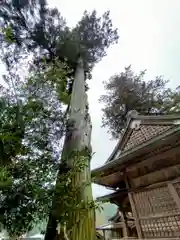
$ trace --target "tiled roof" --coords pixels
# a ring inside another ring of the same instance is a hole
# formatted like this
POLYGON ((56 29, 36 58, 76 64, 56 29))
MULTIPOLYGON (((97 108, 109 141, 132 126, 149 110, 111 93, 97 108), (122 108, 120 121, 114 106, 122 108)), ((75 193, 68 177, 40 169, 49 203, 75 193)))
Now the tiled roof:
POLYGON ((174 126, 170 125, 139 125, 141 126, 137 129, 133 129, 131 134, 127 142, 122 150, 122 152, 124 152, 133 148, 141 144, 142 144, 148 140, 152 139, 153 137, 157 136, 162 133, 163 133, 168 130, 172 128, 174 126))
POLYGON ((107 186, 115 187, 111 184, 114 181, 108 182, 113 177, 114 178, 121 177, 120 169, 123 168, 126 163, 130 164, 133 159, 137 158, 138 154, 147 154, 152 151, 150 150, 157 151, 156 147, 164 147, 170 137, 174 136, 175 140, 180 133, 180 115, 173 115, 161 116, 155 115, 149 116, 140 115, 129 117, 123 132, 120 137, 119 141, 108 159, 104 165, 98 168, 93 170, 92 173, 94 176, 100 174, 100 176, 96 178, 96 183, 107 186), (108 181, 106 181, 107 177, 108 173, 108 181))
POLYGON ((164 116, 158 115, 133 115, 131 114, 127 119, 127 121, 124 129, 121 134, 120 138, 117 144, 107 161, 107 163, 116 159, 120 157, 123 153, 136 147, 139 146, 147 141, 152 139, 175 127, 175 125, 180 125, 180 116, 178 115, 162 115, 164 116))

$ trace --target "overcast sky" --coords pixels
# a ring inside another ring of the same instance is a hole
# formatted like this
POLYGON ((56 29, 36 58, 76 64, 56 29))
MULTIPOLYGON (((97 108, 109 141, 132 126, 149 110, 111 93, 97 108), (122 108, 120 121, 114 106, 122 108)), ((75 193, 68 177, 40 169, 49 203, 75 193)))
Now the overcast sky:
MULTIPOLYGON (((50 6, 56 6, 66 19, 69 26, 74 26, 81 17, 85 9, 91 11, 95 8, 101 15, 105 10, 110 10, 114 26, 118 28, 120 37, 119 44, 115 45, 108 50, 107 55, 101 62, 97 64, 93 71, 93 77, 89 84, 90 88, 89 93, 90 112, 93 126, 92 141, 93 151, 96 153, 92 160, 92 169, 100 166, 105 162, 112 151, 116 142, 111 140, 107 133, 107 129, 101 128, 102 118, 101 110, 102 106, 98 101, 100 96, 104 91, 102 82, 114 74, 123 71, 125 67, 131 64, 134 71, 138 72, 147 68, 147 79, 153 78, 158 75, 162 75, 166 78, 171 80, 170 84, 173 87, 180 85, 180 31, 180 0, 93 0, 89 1, 79 0, 49 0, 50 6)), ((93 185, 93 190, 94 196, 102 195, 107 192, 102 188, 93 185)))
MULTIPOLYGON (((93 151, 96 152, 92 160, 92 169, 100 166, 105 162, 115 146, 115 142, 111 141, 106 129, 101 128, 101 123, 102 115, 101 111, 102 105, 98 103, 99 96, 104 93, 102 81, 107 80, 115 73, 123 71, 125 67, 131 64, 134 71, 138 72, 147 68, 147 79, 153 78, 158 75, 163 75, 166 79, 170 79, 170 85, 173 87, 180 85, 180 26, 180 0, 107 0, 96 0, 86 1, 78 0, 74 1, 70 0, 53 0, 53 6, 57 6, 66 19, 68 24, 72 27, 79 20, 85 9, 90 11, 95 8, 101 15, 105 10, 110 10, 113 23, 119 30, 120 39, 119 44, 114 46, 108 50, 107 55, 101 62, 96 65, 93 72, 93 78, 89 84, 90 86, 89 96, 90 110, 93 125, 92 140, 93 151)), ((93 185, 93 192, 96 197, 107 192, 99 187, 93 185)))

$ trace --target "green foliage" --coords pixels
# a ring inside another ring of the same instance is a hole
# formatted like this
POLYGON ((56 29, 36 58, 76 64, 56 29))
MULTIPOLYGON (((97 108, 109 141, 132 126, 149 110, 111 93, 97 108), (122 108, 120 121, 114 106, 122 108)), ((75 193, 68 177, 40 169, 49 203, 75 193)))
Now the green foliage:
POLYGON ((1 107, 0 112, 1 117, 0 122, 0 161, 1 165, 4 165, 11 164, 12 160, 12 158, 19 154, 21 146, 21 139, 24 133, 24 128, 19 121, 19 116, 20 112, 19 111, 19 107, 17 104, 11 103, 7 100, 5 100, 5 96, 4 96, 0 98, 1 107))
POLYGON ((0 167, 0 190, 5 190, 9 189, 12 185, 12 178, 11 174, 6 167, 0 167))
POLYGON ((2 29, 2 33, 4 34, 4 38, 7 43, 12 44, 14 42, 14 38, 12 29, 9 25, 8 27, 2 29))
POLYGON ((68 80, 67 75, 69 75, 72 71, 72 69, 71 71, 65 61, 64 63, 61 62, 57 59, 55 59, 55 62, 46 63, 46 61, 45 59, 43 64, 42 64, 40 69, 36 69, 35 67, 35 75, 33 71, 33 73, 28 82, 26 83, 32 85, 32 83, 34 80, 35 84, 37 81, 39 85, 45 83, 52 87, 56 91, 59 102, 61 102, 67 105, 69 104, 70 96, 69 92, 68 91, 68 85, 70 80, 68 80))
POLYGON ((106 49, 112 44, 118 42, 118 36, 117 29, 113 29, 112 22, 110 18, 110 11, 106 12, 100 17, 97 16, 97 12, 94 10, 91 14, 85 11, 81 19, 73 30, 69 30, 68 35, 66 32, 66 37, 63 43, 60 38, 60 44, 57 45, 57 55, 61 56, 63 54, 68 60, 69 65, 70 64, 71 68, 75 70, 76 65, 79 54, 83 58, 84 62, 85 70, 86 74, 86 78, 91 78, 91 71, 95 63, 99 62, 106 54, 106 49))
POLYGON ((45 233, 46 228, 47 224, 47 220, 45 219, 41 221, 35 226, 34 227, 26 236, 27 238, 40 233, 43 234, 45 233))
MULTIPOLYGON (((91 13, 85 12, 81 19, 78 23, 75 28, 71 29, 66 25, 65 21, 58 10, 56 8, 52 9, 48 9, 45 1, 25 1, 26 5, 14 4, 12 0, 10 1, 3 1, 0 11, 0 27, 11 23, 11 27, 13 31, 16 44, 19 50, 18 56, 21 56, 21 51, 25 52, 25 50, 34 54, 34 62, 37 64, 41 64, 44 58, 51 62, 58 58, 62 62, 66 57, 67 63, 70 69, 74 70, 69 76, 73 76, 77 64, 77 60, 80 54, 84 61, 86 78, 91 78, 91 71, 94 64, 101 60, 102 57, 106 55, 106 49, 112 44, 118 42, 118 36, 117 29, 113 29, 113 27, 109 11, 104 13, 102 17, 98 17, 95 10, 91 13)), ((2 38, 1 45, 6 46, 6 39, 2 38)), ((17 47, 15 50, 17 55, 17 47)))
MULTIPOLYGON (((53 182, 55 181, 57 172, 59 165, 59 157, 61 150, 59 147, 61 138, 64 132, 64 113, 59 99, 61 94, 57 90, 56 84, 53 80, 53 76, 49 79, 48 70, 52 72, 53 66, 48 65, 43 74, 43 69, 35 69, 27 79, 20 80, 17 75, 13 80, 16 87, 16 95, 14 95, 14 89, 1 86, 1 96, 0 101, 1 105, 0 112, 0 141, 1 145, 0 184, 0 222, 3 228, 7 230, 10 236, 19 235, 32 229, 34 225, 42 219, 47 218, 51 204, 52 196, 54 189, 53 182)), ((65 79, 66 70, 60 68, 63 64, 57 63, 58 71, 55 71, 58 76, 59 81, 65 79)), ((6 83, 10 83, 10 75, 8 75, 6 83)))
POLYGON ((180 93, 179 88, 174 90, 167 87, 168 82, 161 77, 156 77, 155 80, 144 81, 145 71, 143 71, 136 75, 131 69, 130 65, 129 67, 125 69, 125 72, 112 76, 108 82, 105 82, 105 88, 107 92, 106 94, 101 96, 100 101, 106 105, 103 109, 103 126, 109 126, 109 131, 114 138, 118 138, 125 124, 128 111, 133 110, 137 110, 141 115, 154 114, 175 114, 180 113, 180 93))

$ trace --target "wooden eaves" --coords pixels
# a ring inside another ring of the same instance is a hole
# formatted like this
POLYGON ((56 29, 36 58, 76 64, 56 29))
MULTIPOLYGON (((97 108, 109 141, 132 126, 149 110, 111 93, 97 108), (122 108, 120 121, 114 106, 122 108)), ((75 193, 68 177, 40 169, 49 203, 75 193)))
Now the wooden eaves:
POLYGON ((110 187, 115 189, 115 187, 107 184, 106 177, 112 174, 117 173, 117 178, 120 179, 122 174, 122 170, 130 163, 138 161, 141 155, 146 153, 150 150, 156 149, 156 148, 160 147, 168 142, 174 137, 179 134, 180 128, 180 116, 171 116, 173 115, 165 116, 138 116, 140 115, 129 118, 124 133, 121 138, 107 162, 102 166, 96 169, 92 170, 92 176, 95 176, 95 183, 106 186, 106 187, 110 187), (145 123, 148 124, 155 125, 160 123, 163 125, 172 125, 174 127, 149 140, 140 145, 126 151, 120 153, 119 157, 113 159, 119 149, 123 149, 123 147, 126 143, 131 130, 129 127, 131 123, 134 119, 137 120, 141 120, 141 124, 145 123))

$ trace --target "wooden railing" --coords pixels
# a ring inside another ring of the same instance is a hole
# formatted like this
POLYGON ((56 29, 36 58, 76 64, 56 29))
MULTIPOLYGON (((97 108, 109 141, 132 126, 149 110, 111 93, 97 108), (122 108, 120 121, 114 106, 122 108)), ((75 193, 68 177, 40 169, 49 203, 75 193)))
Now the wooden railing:
POLYGON ((180 239, 180 181, 173 181, 175 182, 170 182, 163 186, 158 187, 154 188, 145 189, 141 191, 130 193, 130 199, 133 212, 134 215, 139 239, 147 239, 145 238, 152 239, 180 239))

